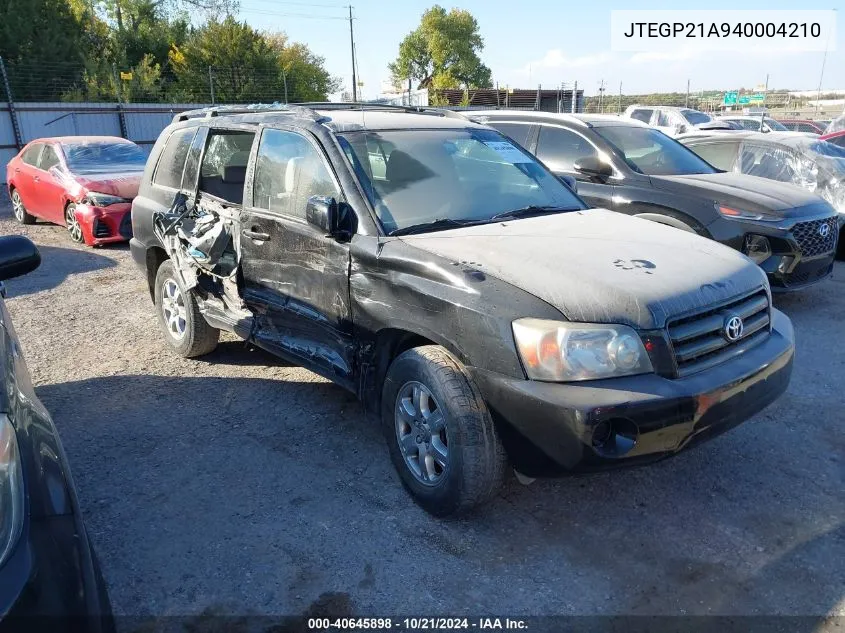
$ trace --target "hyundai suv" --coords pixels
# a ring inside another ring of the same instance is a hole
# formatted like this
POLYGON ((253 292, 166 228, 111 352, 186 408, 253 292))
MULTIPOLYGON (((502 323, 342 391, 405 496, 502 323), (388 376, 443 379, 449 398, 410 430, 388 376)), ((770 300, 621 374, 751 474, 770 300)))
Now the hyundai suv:
MULTIPOLYGON (((190 357, 212 352, 223 329, 324 376, 355 393, 379 419, 401 481, 420 505, 437 516, 463 512, 494 496, 509 464, 525 476, 594 470, 650 461, 672 454, 733 427, 771 403, 785 390, 791 374, 794 345, 790 319, 772 307, 766 275, 746 258, 713 240, 602 209, 592 209, 530 154, 493 129, 448 113, 362 105, 325 104, 282 108, 213 109, 179 114, 154 145, 133 210, 132 255, 145 275, 164 338, 177 353, 190 357)), ((284 412, 267 412, 268 423, 283 423, 284 412)))
MULTIPOLYGON (((590 204, 664 224, 716 240, 744 253, 767 273, 772 289, 781 292, 797 290, 830 277, 833 271, 839 228, 836 210, 816 194, 791 185, 753 176, 722 172, 678 142, 636 120, 600 115, 572 115, 519 111, 486 111, 467 114, 473 121, 485 123, 508 135, 534 154, 558 175, 576 180, 578 193, 590 204)), ((730 140, 734 133, 719 137, 730 140)))

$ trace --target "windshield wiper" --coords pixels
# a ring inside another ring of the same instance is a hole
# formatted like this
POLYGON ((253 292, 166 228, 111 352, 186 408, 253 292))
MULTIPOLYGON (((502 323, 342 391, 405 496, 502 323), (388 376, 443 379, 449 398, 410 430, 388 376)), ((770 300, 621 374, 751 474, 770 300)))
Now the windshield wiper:
POLYGON ((470 226, 479 222, 468 220, 460 220, 449 218, 439 218, 432 221, 412 225, 393 230, 388 235, 392 236, 413 234, 459 227, 470 226))
POLYGON ((558 212, 578 211, 583 210, 579 207, 561 207, 550 205, 530 205, 523 207, 498 213, 490 217, 488 221, 494 221, 509 218, 519 218, 558 212))

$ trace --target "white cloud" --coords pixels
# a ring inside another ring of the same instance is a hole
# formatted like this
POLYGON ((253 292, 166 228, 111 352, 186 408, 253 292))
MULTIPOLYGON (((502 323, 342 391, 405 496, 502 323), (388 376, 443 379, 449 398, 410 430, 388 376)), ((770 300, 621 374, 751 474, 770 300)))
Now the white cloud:
POLYGON ((614 56, 610 51, 606 51, 591 55, 579 56, 571 57, 567 55, 560 49, 550 49, 542 59, 536 60, 527 64, 520 69, 521 74, 527 75, 536 70, 573 68, 579 68, 599 66, 610 62, 614 56))

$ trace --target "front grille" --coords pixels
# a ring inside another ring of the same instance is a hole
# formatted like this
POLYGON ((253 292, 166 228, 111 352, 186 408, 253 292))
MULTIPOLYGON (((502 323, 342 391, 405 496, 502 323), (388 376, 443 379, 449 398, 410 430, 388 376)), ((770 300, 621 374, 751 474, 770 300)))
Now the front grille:
POLYGON ((834 264, 834 257, 831 253, 829 257, 821 259, 816 259, 809 261, 801 262, 792 272, 781 277, 776 276, 772 277, 772 288, 794 288, 814 283, 826 277, 832 272, 834 264))
POLYGON ((838 234, 838 223, 836 218, 823 219, 799 223, 793 226, 792 232, 799 246, 802 256, 811 257, 832 252, 836 246, 838 234), (823 237, 820 232, 825 224, 828 228, 827 235, 823 237))
POLYGON ((93 231, 95 238, 105 238, 110 236, 110 230, 107 224, 95 219, 93 231))
POLYGON ((131 239, 133 235, 131 213, 126 213, 122 219, 119 228, 119 232, 122 237, 126 239, 131 239))
POLYGON ((770 331, 770 308, 768 294, 763 289, 700 313, 670 321, 667 327, 677 369, 677 376, 682 377, 708 369, 744 352, 766 338, 770 331), (725 325, 731 316, 739 316, 743 322, 743 330, 741 336, 735 341, 730 341, 725 334, 725 325))

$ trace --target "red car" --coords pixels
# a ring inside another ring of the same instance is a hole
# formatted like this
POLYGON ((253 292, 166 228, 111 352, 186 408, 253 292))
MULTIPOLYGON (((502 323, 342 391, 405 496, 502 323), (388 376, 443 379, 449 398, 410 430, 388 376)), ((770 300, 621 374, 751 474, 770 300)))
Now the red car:
POLYGON ((845 148, 845 130, 839 130, 839 131, 824 135, 820 137, 820 139, 834 144, 840 147, 845 148))
POLYGON ((133 142, 117 137, 78 136, 37 139, 29 143, 7 165, 7 181, 15 218, 23 224, 32 224, 38 218, 67 227, 70 236, 73 241, 93 246, 129 240, 132 236, 131 221, 131 202, 137 194, 146 159, 144 151, 133 142))
POLYGON ((818 134, 822 134, 824 131, 824 126, 815 121, 798 119, 781 119, 777 121, 791 131, 806 132, 818 134))

